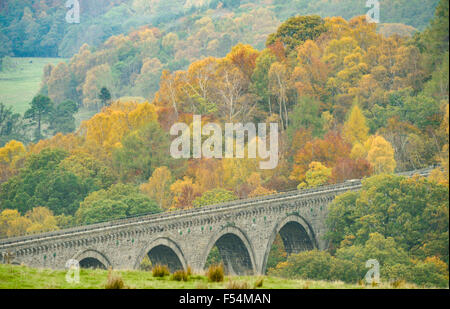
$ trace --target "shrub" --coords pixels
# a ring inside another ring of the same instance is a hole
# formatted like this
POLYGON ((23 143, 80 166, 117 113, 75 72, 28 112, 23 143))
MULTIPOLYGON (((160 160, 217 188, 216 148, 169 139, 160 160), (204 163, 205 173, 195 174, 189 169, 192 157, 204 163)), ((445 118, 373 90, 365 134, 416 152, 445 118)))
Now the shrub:
POLYGON ((257 279, 254 284, 254 288, 261 288, 263 285, 264 277, 261 277, 257 278, 257 279))
POLYGON ((275 269, 270 269, 269 272, 270 275, 278 276, 288 278, 295 278, 332 281, 337 280, 347 282, 357 282, 361 277, 358 267, 350 261, 336 258, 324 251, 312 250, 290 255, 287 261, 278 264, 275 269))
POLYGON ((240 282, 231 280, 227 283, 226 288, 229 289, 249 289, 249 286, 247 282, 244 281, 240 282))
POLYGON ((381 277, 386 279, 387 278, 393 284, 396 282, 406 281, 410 281, 412 276, 413 267, 411 265, 403 264, 395 264, 393 265, 388 265, 384 266, 382 270, 381 277))
POLYGON ((312 279, 321 280, 331 280, 332 256, 327 252, 312 250, 290 255, 287 261, 278 264, 275 269, 270 269, 269 274, 288 278, 312 279))
POLYGON ((353 283, 358 282, 358 280, 362 278, 360 272, 358 268, 355 264, 350 261, 339 259, 332 256, 332 264, 330 276, 329 280, 337 280, 349 283, 353 283))
POLYGON ((146 271, 150 271, 152 268, 152 264, 149 258, 147 257, 149 256, 145 256, 141 263, 139 268, 141 269, 139 270, 146 271))
POLYGON ((119 275, 115 274, 112 273, 111 268, 108 273, 108 276, 107 281, 105 285, 105 289, 124 289, 125 287, 125 285, 122 278, 119 275))
POLYGON ((206 274, 210 282, 222 282, 224 279, 224 269, 222 264, 218 264, 220 265, 211 265, 208 269, 206 274))
POLYGON ((152 272, 153 277, 162 277, 170 275, 170 272, 167 265, 162 265, 158 264, 153 267, 152 272))
POLYGON ((189 279, 189 277, 186 271, 182 270, 177 270, 179 271, 175 271, 172 276, 172 280, 177 281, 188 281, 189 279))
POLYGON ((420 261, 413 267, 411 280, 412 282, 422 286, 427 286, 448 287, 449 283, 449 274, 447 265, 437 257, 430 257, 425 259, 425 261, 420 261))
POLYGON ((391 283, 391 284, 393 288, 400 288, 400 289, 404 287, 406 283, 404 280, 396 280, 391 283))
POLYGON ((186 269, 187 276, 191 276, 192 274, 192 270, 190 266, 187 266, 187 271, 186 269))

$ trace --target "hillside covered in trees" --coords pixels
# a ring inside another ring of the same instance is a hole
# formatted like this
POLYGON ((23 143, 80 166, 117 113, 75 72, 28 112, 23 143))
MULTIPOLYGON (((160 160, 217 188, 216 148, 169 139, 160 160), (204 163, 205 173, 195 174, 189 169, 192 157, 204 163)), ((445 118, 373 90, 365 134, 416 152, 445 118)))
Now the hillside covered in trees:
MULTIPOLYGON (((289 1, 267 0, 250 1, 246 0, 138 0, 100 0, 96 1, 80 0, 80 24, 69 24, 65 22, 65 16, 68 10, 65 6, 65 1, 45 0, 26 0, 22 1, 6 0, 0 4, 0 40, 1 44, 0 57, 4 54, 20 56, 70 57, 85 43, 96 47, 112 35, 124 34, 143 25, 150 25, 168 32, 185 32, 195 21, 207 16, 213 19, 214 24, 221 24, 235 18, 241 18, 236 24, 248 36, 258 36, 256 29, 247 23, 250 16, 261 15, 259 9, 264 9, 266 14, 270 14, 272 19, 262 20, 262 24, 252 24, 259 27, 267 23, 276 28, 278 23, 294 15, 316 14, 323 17, 341 16, 347 19, 360 15, 364 15, 366 11, 365 1, 353 0, 330 1, 294 0, 289 1)), ((395 23, 408 25, 420 30, 424 29, 433 15, 438 0, 416 1, 401 1, 383 0, 380 5, 390 9, 383 11, 381 23, 395 23)))
MULTIPOLYGON (((249 44, 259 50, 263 49, 267 35, 275 31, 281 22, 292 15, 342 16, 347 19, 364 14, 367 9, 364 1, 347 0, 337 1, 314 1, 308 0, 284 1, 266 0, 252 1, 238 0, 210 1, 204 0, 192 1, 180 0, 158 1, 126 0, 104 1, 80 1, 80 24, 65 23, 66 8, 57 1, 5 1, 0 8, 0 47, 0 59, 4 56, 74 57, 68 66, 61 64, 53 74, 54 78, 63 78, 60 85, 65 96, 81 105, 92 100, 93 92, 97 87, 87 73, 100 75, 96 82, 111 87, 115 98, 132 95, 151 100, 157 89, 162 70, 167 69, 172 71, 187 68, 188 64, 207 56, 224 57, 231 47, 239 43, 249 44), (81 65, 85 71, 78 71, 73 67, 81 65)), ((424 29, 433 15, 438 0, 418 1, 397 1, 385 0, 379 5, 391 8, 385 11, 378 30, 389 35, 395 33, 410 35, 419 29, 424 29)), ((58 93, 53 93, 50 82, 49 96, 59 102, 58 93)), ((51 75, 52 68, 46 68, 45 75, 51 75)))
MULTIPOLYGON (((364 269, 361 263, 367 257, 377 257, 386 268, 385 278, 442 286, 448 285, 449 83, 448 0, 441 0, 437 6, 432 0, 426 9, 437 8, 428 24, 425 9, 413 22, 393 4, 386 21, 409 22, 420 31, 411 36, 385 35, 377 31, 377 25, 366 21, 365 16, 345 17, 360 12, 348 10, 343 17, 324 17, 309 14, 290 17, 280 24, 278 20, 289 15, 284 1, 256 1, 268 7, 234 1, 191 7, 192 15, 166 18, 175 29, 145 25, 126 34, 115 34, 96 46, 83 45, 68 63, 45 67, 41 95, 36 96, 23 117, 0 104, 0 237, 8 237, 141 214, 186 209, 232 200, 365 178, 362 191, 342 195, 331 205, 328 223, 330 246, 329 252, 308 252, 286 257, 279 239, 275 245, 279 252, 271 256, 271 272, 277 275, 355 282, 364 269), (257 159, 172 159, 169 153, 171 124, 180 121, 191 124, 194 114, 202 114, 204 122, 277 122, 279 129, 279 164, 274 170, 259 170, 257 159), (406 179, 392 173, 437 165, 430 177, 406 179), (80 108, 89 108, 97 113, 76 128, 73 115, 80 108), (321 262, 324 273, 315 272, 310 260, 321 262)), ((330 1, 292 1, 298 12, 331 14, 330 1)), ((111 11, 131 3, 118 1, 111 11)), ((414 0, 403 5, 418 5, 414 0)))

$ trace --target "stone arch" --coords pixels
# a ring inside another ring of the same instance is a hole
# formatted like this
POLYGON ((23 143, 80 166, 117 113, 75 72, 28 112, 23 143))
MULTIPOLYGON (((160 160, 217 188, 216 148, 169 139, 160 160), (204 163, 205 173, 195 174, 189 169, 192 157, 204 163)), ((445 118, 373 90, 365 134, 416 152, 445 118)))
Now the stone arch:
MULTIPOLYGON (((312 228, 310 224, 301 216, 296 214, 292 214, 287 216, 277 223, 272 232, 268 242, 266 248, 262 263, 261 273, 264 274, 266 269, 269 254, 273 243, 278 233, 283 234, 284 238, 291 238, 295 234, 300 235, 300 238, 296 241, 290 244, 286 250, 288 254, 293 253, 297 253, 306 250, 311 250, 315 248, 318 248, 318 244, 312 228)), ((287 241, 283 238, 283 242, 287 241)))
POLYGON ((135 263, 134 268, 138 269, 141 263, 145 256, 149 256, 152 263, 159 264, 163 264, 168 265, 171 272, 175 270, 183 269, 186 270, 187 266, 186 259, 181 249, 177 243, 166 237, 160 237, 148 243, 140 252, 135 263))
POLYGON ((254 250, 245 232, 238 228, 230 226, 222 229, 213 236, 208 243, 206 250, 202 256, 202 260, 201 264, 204 269, 209 253, 216 244, 224 262, 225 272, 232 274, 256 274, 256 263, 254 250))
POLYGON ((89 268, 93 267, 94 268, 100 268, 107 269, 112 266, 112 265, 109 259, 102 253, 96 250, 92 249, 88 249, 81 252, 74 257, 74 259, 78 261, 80 265, 80 267, 89 268))

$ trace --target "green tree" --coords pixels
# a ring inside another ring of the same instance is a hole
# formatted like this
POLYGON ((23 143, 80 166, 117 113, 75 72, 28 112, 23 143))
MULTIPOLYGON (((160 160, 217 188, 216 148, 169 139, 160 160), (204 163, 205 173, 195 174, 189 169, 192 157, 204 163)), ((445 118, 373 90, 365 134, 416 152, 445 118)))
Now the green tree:
POLYGON ((311 15, 309 16, 300 16, 292 17, 285 21, 278 29, 276 33, 269 35, 266 44, 268 46, 274 43, 279 40, 284 44, 288 52, 295 50, 296 46, 303 44, 306 40, 313 40, 320 36, 324 32, 326 31, 325 21, 318 15, 311 15))
POLYGON ((301 252, 297 254, 292 254, 288 257, 286 262, 279 263, 275 268, 269 269, 269 275, 282 276, 280 277, 316 280, 326 280, 330 281, 339 280, 347 282, 355 282, 361 278, 355 265, 348 261, 335 258, 325 251, 320 251, 316 249, 314 250, 301 252))
POLYGON ((340 195, 329 205, 329 211, 327 221, 328 230, 327 237, 331 243, 332 247, 337 248, 346 244, 364 245, 372 233, 378 233, 386 238, 392 237, 399 247, 418 258, 424 258, 428 256, 437 256, 448 264, 448 237, 449 215, 448 186, 440 185, 423 178, 408 178, 390 175, 378 175, 364 180, 362 189, 358 192, 351 192, 340 195))
POLYGON ((131 185, 117 184, 111 186, 109 189, 96 191, 87 196, 81 204, 75 215, 77 223, 82 224, 90 224, 103 221, 116 219, 134 215, 155 213, 162 212, 154 200, 139 192, 139 189, 131 185))
POLYGON ((105 87, 102 87, 98 96, 102 104, 102 107, 105 106, 109 105, 109 103, 111 99, 111 94, 109 90, 105 87))
POLYGON ((25 112, 24 117, 26 119, 30 119, 31 123, 36 126, 35 137, 36 142, 42 138, 42 131, 41 127, 43 123, 49 123, 49 117, 53 109, 53 105, 52 101, 47 97, 42 95, 38 95, 33 98, 31 103, 31 107, 25 112))
POLYGON ((23 130, 22 119, 19 113, 14 113, 12 107, 8 107, 2 103, 0 103, 0 147, 3 147, 8 141, 13 139, 20 141, 24 141, 25 138, 23 130))
POLYGON ((287 130, 288 135, 290 139, 292 139, 296 131, 302 128, 311 130, 313 137, 320 137, 324 132, 323 128, 324 124, 324 120, 321 118, 320 109, 320 103, 318 100, 308 97, 300 97, 292 112, 290 116, 290 124, 287 130))
POLYGON ((256 60, 256 65, 252 77, 252 83, 253 91, 259 96, 260 100, 261 109, 272 114, 272 105, 269 88, 269 76, 268 76, 271 65, 277 60, 275 56, 269 49, 266 49, 261 52, 256 60))
POLYGON ((122 147, 116 149, 113 154, 113 163, 119 174, 121 179, 125 181, 147 181, 152 174, 155 168, 164 165, 170 167, 173 165, 169 152, 170 148, 170 140, 168 134, 162 130, 157 122, 151 122, 141 129, 132 132, 122 140, 122 147))
POLYGON ((69 100, 67 100, 57 105, 53 110, 50 120, 50 129, 55 133, 68 133, 73 132, 76 128, 74 114, 78 111, 78 107, 76 103, 69 100))
POLYGON ((93 190, 101 189, 105 189, 109 187, 117 181, 117 177, 112 169, 109 165, 90 154, 82 152, 77 152, 61 161, 58 168, 66 172, 70 172, 89 183, 93 190))
POLYGON ((439 127, 442 116, 442 112, 440 108, 440 103, 432 98, 426 96, 422 94, 418 94, 420 95, 412 97, 407 97, 405 101, 404 106, 399 110, 400 116, 402 120, 408 121, 416 126, 422 130, 429 128, 437 129, 439 127))
POLYGON ((71 172, 61 169, 59 165, 69 154, 61 149, 45 149, 38 154, 31 155, 25 162, 25 167, 20 170, 19 174, 11 178, 0 186, 0 209, 17 209, 23 214, 35 207, 40 206, 48 208, 56 215, 66 214, 67 215, 73 215, 78 208, 80 203, 89 192, 96 189, 92 181, 93 180, 80 178, 71 172))

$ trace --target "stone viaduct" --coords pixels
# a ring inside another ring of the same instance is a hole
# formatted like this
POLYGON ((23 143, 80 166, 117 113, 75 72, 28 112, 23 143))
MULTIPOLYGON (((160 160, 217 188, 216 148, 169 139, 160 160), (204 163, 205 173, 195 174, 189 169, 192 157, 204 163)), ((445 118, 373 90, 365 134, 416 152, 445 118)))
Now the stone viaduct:
MULTIPOLYGON (((130 218, 41 234, 11 238, 0 240, 0 261, 42 268, 65 269, 68 259, 76 259, 82 267, 97 267, 119 269, 137 269, 146 254, 153 263, 168 265, 171 270, 190 267, 195 271, 203 271, 209 251, 215 246, 219 249, 227 274, 261 274, 265 272, 268 256, 275 237, 279 232, 288 254, 315 248, 322 250, 327 249, 327 243, 324 237, 326 230, 325 222, 328 204, 339 194, 361 188, 361 180, 352 180, 345 183, 305 190, 289 192, 182 211, 130 218)), ((428 175, 430 169, 404 173, 407 177, 413 174, 428 175)))

